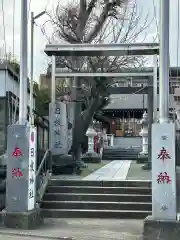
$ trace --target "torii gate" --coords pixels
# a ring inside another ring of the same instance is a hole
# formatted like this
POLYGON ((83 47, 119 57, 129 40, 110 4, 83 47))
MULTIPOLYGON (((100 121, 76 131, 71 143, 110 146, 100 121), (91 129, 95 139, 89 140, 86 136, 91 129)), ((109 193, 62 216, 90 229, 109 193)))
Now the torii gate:
MULTIPOLYGON (((148 110, 148 119, 150 124, 149 133, 149 143, 151 143, 151 125, 153 122, 153 111, 155 120, 157 117, 157 56, 159 52, 159 45, 156 43, 135 43, 133 44, 98 44, 94 45, 90 44, 81 44, 55 45, 51 44, 46 46, 45 51, 47 55, 52 56, 52 66, 51 70, 52 74, 51 98, 50 111, 50 129, 53 129, 53 114, 55 107, 52 106, 62 105, 64 104, 60 103, 55 103, 56 96, 55 95, 55 81, 56 77, 60 78, 65 77, 88 77, 90 78, 95 76, 98 77, 124 78, 129 77, 143 77, 148 79, 148 110), (69 56, 73 57, 78 56, 121 56, 126 55, 154 55, 154 67, 153 71, 145 68, 145 69, 141 71, 137 69, 126 70, 119 72, 89 72, 86 70, 81 70, 80 72, 70 71, 56 67, 56 61, 55 56, 69 56), (154 90, 152 89, 154 84, 154 90), (154 102, 153 99, 153 94, 154 96, 154 102)), ((54 135, 52 130, 50 130, 50 148, 54 150, 54 135)), ((149 144, 149 162, 151 162, 151 144, 149 144)), ((65 143, 68 139, 62 141, 61 136, 59 136, 59 141, 65 143)), ((65 112, 64 106, 61 106, 62 108, 61 112, 65 112)), ((63 148, 59 149, 59 153, 62 153, 63 148)), ((62 117, 66 114, 62 114, 62 117)), ((57 153, 58 150, 54 151, 57 153)), ((73 90, 76 92, 76 89, 73 90)), ((64 119, 61 120, 64 122, 64 119)), ((76 119, 73 120, 76 121, 76 119)))
MULTIPOLYGON (((172 220, 176 220, 176 196, 174 191, 176 187, 175 162, 175 129, 174 124, 167 123, 162 120, 165 116, 168 111, 167 107, 168 107, 167 97, 169 93, 169 83, 166 77, 168 77, 161 72, 163 71, 165 66, 161 63, 160 68, 161 75, 160 76, 160 124, 154 124, 153 136, 152 149, 153 147, 152 156, 153 156, 152 163, 152 217, 146 219, 145 224, 145 231, 147 230, 146 226, 151 226, 155 223, 158 223, 162 219, 166 221, 172 220), (171 168, 171 179, 168 183, 165 178, 163 181, 164 184, 159 184, 160 182, 157 178, 159 171, 163 177, 166 172, 163 165, 157 164, 157 159, 155 159, 155 155, 154 151, 162 151, 161 146, 163 143, 165 141, 167 147, 171 147, 170 152, 170 156, 171 160, 166 167, 171 168), (168 196, 168 200, 163 194, 165 191, 168 196), (158 140, 154 142, 154 136, 158 140), (161 206, 165 206, 163 211, 161 206), (164 131, 166 131, 165 137, 164 135, 164 131), (162 78, 165 77, 165 80, 162 78)), ((55 80, 56 76, 67 76, 67 73, 61 73, 56 71, 55 62, 55 56, 111 56, 134 55, 153 55, 157 56, 159 53, 159 44, 155 43, 137 43, 133 44, 84 44, 46 45, 45 51, 48 56, 52 56, 52 102, 55 102, 55 97, 53 92, 55 88, 55 80)), ((157 108, 157 75, 156 77, 154 83, 154 92, 155 108, 154 110, 156 114, 157 108)), ((91 73, 93 77, 93 75, 104 76, 113 77, 113 73, 91 73)), ((86 76, 91 74, 85 73, 76 73, 76 76, 86 76)), ((122 73, 115 73, 115 77, 120 77, 122 73)), ((123 76, 131 76, 131 73, 123 73, 123 76)), ((154 73, 154 77, 157 73, 157 65, 156 64, 156 69, 154 73)), ((159 225, 157 224, 155 228, 159 228, 159 225)), ((149 235, 148 240, 151 239, 149 235)), ((157 59, 155 56, 155 62, 157 59)), ((71 73, 71 77, 72 75, 75 73, 71 73)), ((162 48, 161 53, 162 55, 162 48)))

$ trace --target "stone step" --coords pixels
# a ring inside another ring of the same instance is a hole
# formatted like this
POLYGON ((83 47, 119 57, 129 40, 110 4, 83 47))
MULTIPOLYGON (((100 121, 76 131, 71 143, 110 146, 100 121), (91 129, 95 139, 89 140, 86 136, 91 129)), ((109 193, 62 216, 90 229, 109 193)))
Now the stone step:
POLYGON ((138 158, 138 156, 102 156, 102 160, 113 160, 111 161, 116 160, 137 160, 138 158))
POLYGON ((138 158, 138 155, 103 155, 102 158, 107 158, 120 159, 125 159, 134 158, 138 158))
POLYGON ((113 149, 115 150, 109 149, 107 150, 103 150, 103 153, 131 153, 129 154, 133 153, 137 153, 141 150, 137 149, 139 150, 135 150, 127 149, 119 150, 113 149))
POLYGON ((103 153, 106 154, 110 154, 123 153, 132 154, 136 154, 140 151, 138 150, 104 150, 103 153))
POLYGON ((129 146, 131 147, 127 147, 123 146, 125 147, 107 147, 102 150, 107 151, 137 151, 142 148, 140 147, 133 147, 129 146))
POLYGON ((130 210, 132 211, 124 210, 106 210, 80 209, 43 209, 42 212, 44 217, 49 218, 103 218, 130 219, 143 219, 147 217, 149 215, 151 215, 151 211, 145 211, 139 210, 141 211, 136 211, 130 210))
POLYGON ((47 193, 92 193, 97 194, 95 193, 118 194, 145 194, 150 195, 151 193, 151 188, 143 187, 101 187, 83 186, 48 186, 47 191, 47 193))
POLYGON ((103 154, 102 157, 105 158, 113 158, 117 159, 122 158, 122 159, 127 158, 137 158, 138 156, 138 154, 134 155, 136 154, 128 155, 130 154, 125 155, 127 154, 113 154, 115 155, 111 154, 103 154))
POLYGON ((128 160, 137 161, 138 159, 138 157, 132 158, 134 157, 127 157, 129 158, 123 157, 102 157, 102 160, 115 161, 113 160, 126 161, 130 161, 128 160))
POLYGON ((70 180, 52 179, 49 182, 49 186, 81 186, 88 187, 86 186, 103 187, 146 187, 151 188, 151 181, 141 180, 128 180, 110 181, 105 181, 93 180, 95 181, 89 180, 80 180, 76 179, 70 180))
POLYGON ((134 210, 151 211, 152 209, 152 205, 151 203, 137 202, 105 202, 85 201, 43 201, 41 204, 41 208, 46 209, 77 209, 96 210, 134 210))
POLYGON ((136 155, 139 153, 137 152, 124 152, 126 151, 122 152, 118 151, 120 152, 103 152, 104 155, 136 155))
POLYGON ((91 194, 71 193, 49 193, 44 196, 44 201, 90 201, 111 202, 109 201, 116 202, 121 202, 119 201, 126 202, 150 202, 150 204, 152 200, 152 196, 151 195, 147 195, 129 194, 91 194))

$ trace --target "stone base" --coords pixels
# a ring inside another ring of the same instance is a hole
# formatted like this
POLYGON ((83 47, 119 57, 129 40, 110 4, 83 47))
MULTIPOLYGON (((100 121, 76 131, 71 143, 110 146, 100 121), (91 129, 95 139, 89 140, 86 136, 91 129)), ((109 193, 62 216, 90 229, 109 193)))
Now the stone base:
POLYGON ((2 214, 2 219, 1 219, 4 226, 5 227, 15 229, 37 229, 43 222, 43 220, 40 208, 37 208, 27 212, 8 212, 5 210, 2 211, 1 216, 2 214))
POLYGON ((152 163, 148 161, 145 165, 142 166, 142 170, 149 170, 149 172, 152 168, 152 163))
POLYGON ((153 216, 148 216, 144 221, 144 227, 143 236, 143 240, 157 240, 155 239, 162 240, 179 240, 180 238, 180 222, 175 220, 155 220, 151 217, 153 216))
POLYGON ((101 156, 99 154, 95 153, 87 153, 82 156, 82 160, 86 163, 100 163, 101 161, 101 156))
POLYGON ((141 152, 138 156, 138 159, 135 161, 139 164, 143 163, 147 163, 148 161, 148 153, 147 155, 145 154, 141 154, 141 152))

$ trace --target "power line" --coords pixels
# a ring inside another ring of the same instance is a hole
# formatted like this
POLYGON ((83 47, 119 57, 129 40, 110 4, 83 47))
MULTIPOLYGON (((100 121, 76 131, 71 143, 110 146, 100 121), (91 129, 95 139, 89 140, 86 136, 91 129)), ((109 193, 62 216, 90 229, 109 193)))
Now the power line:
POLYGON ((4 0, 2 0, 1 3, 2 13, 3 27, 3 36, 4 40, 3 38, 4 42, 5 58, 7 58, 7 49, 6 38, 6 34, 5 21, 4 6, 4 0))
POLYGON ((156 37, 154 39, 155 42, 156 38, 158 38, 158 43, 160 40, 159 29, 158 24, 157 13, 156 9, 155 0, 153 0, 153 1, 154 15, 156 27, 156 37))

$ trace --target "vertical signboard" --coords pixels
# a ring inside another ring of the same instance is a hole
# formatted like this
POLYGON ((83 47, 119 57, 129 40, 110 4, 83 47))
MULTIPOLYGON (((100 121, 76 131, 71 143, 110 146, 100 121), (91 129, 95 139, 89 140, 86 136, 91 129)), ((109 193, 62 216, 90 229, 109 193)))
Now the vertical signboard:
POLYGON ((152 213, 153 219, 174 220, 176 219, 176 182, 175 159, 175 125, 172 123, 164 123, 162 124, 153 124, 152 127, 152 213))
POLYGON ((28 183, 29 177, 28 170, 29 146, 28 148, 29 140, 28 138, 29 134, 28 127, 23 125, 12 125, 8 126, 7 137, 7 153, 8 159, 7 164, 7 168, 6 191, 6 211, 15 212, 23 212, 27 210, 28 183))
POLYGON ((29 174, 28 191, 28 210, 30 210, 34 209, 35 205, 36 198, 36 166, 37 148, 37 132, 35 127, 31 126, 30 128, 29 137, 29 174))
POLYGON ((67 123, 66 108, 66 104, 60 102, 55 104, 51 103, 50 104, 49 112, 50 132, 50 148, 52 152, 52 154, 56 155, 63 154, 67 154, 68 150, 67 149, 67 123))

